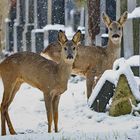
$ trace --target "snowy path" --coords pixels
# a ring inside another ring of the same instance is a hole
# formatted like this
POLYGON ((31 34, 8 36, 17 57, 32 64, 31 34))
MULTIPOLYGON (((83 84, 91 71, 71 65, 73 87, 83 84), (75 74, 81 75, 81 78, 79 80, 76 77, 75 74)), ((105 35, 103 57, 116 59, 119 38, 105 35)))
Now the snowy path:
MULTIPOLYGON (((131 115, 126 115, 118 117, 109 117, 107 113, 99 113, 92 111, 88 108, 86 99, 85 90, 85 80, 74 83, 69 82, 69 88, 61 97, 59 109, 59 133, 57 134, 53 133, 49 134, 47 132, 47 120, 45 108, 43 100, 43 94, 37 89, 33 88, 26 84, 23 84, 13 102, 9 110, 12 122, 17 133, 20 133, 24 132, 26 134, 19 134, 16 136, 6 135, 8 136, 2 137, 0 135, 0 140, 43 140, 47 139, 58 140, 75 140, 79 139, 84 140, 89 140, 87 139, 96 140, 139 140, 140 136, 140 117, 136 117, 131 115)), ((0 83, 0 89, 3 89, 1 81, 0 83)), ((2 90, 0 91, 0 97, 2 97, 2 90)))

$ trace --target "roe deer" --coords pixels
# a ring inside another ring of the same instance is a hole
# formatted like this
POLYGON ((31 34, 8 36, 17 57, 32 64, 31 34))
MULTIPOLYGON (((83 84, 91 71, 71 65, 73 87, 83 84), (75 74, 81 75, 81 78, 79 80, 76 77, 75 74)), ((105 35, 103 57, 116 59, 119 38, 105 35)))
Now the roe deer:
MULTIPOLYGON (((96 84, 100 77, 106 69, 108 69, 112 68, 113 63, 115 60, 116 59, 120 57, 121 40, 122 36, 122 29, 127 19, 127 17, 128 13, 126 12, 125 11, 118 21, 112 21, 104 12, 102 15, 103 20, 108 29, 109 39, 107 46, 108 47, 92 46, 85 46, 79 45, 78 48, 78 53, 76 57, 75 61, 73 65, 72 72, 75 74, 81 74, 81 75, 86 77, 87 94, 87 98, 89 98, 92 92, 92 88, 94 88, 96 84)), ((55 43, 51 43, 44 51, 42 51, 41 55, 47 58, 49 58, 48 57, 57 62, 59 62, 60 58, 60 46, 58 42, 53 42, 55 43)))
POLYGON ((58 34, 58 40, 61 46, 61 56, 60 61, 57 65, 57 63, 50 60, 48 60, 38 54, 33 53, 29 52, 23 52, 14 54, 5 59, 0 65, 0 72, 4 87, 4 92, 2 101, 1 106, 1 125, 2 135, 6 135, 6 125, 5 123, 7 122, 8 127, 11 134, 16 134, 11 122, 8 112, 8 108, 11 103, 13 100, 22 83, 25 82, 36 88, 40 89, 43 93, 44 95, 45 105, 47 113, 48 121, 48 132, 51 132, 51 128, 52 122, 54 119, 55 132, 58 132, 58 126, 57 128, 58 120, 58 107, 60 96, 67 88, 67 82, 71 73, 72 69, 72 65, 75 59, 77 52, 77 44, 78 44, 80 40, 80 36, 81 32, 79 31, 74 35, 72 40, 68 40, 64 32, 60 31, 58 34))

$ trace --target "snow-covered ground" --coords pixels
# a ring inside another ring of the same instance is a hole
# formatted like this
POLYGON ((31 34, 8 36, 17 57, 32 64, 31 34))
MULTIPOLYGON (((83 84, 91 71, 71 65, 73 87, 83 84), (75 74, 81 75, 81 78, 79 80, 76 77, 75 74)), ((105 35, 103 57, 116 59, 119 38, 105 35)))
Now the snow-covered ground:
MULTIPOLYGON (((109 140, 139 140, 140 136, 140 117, 131 115, 125 115, 118 117, 112 117, 108 116, 108 113, 98 113, 89 109, 87 102, 85 91, 85 80, 79 80, 71 78, 68 84, 68 89, 61 97, 59 109, 59 133, 55 133, 53 132, 50 134, 47 133, 47 120, 45 108, 43 100, 43 96, 42 92, 26 84, 22 85, 14 100, 14 101, 10 107, 9 112, 15 129, 18 135, 14 136, 9 135, 2 137, 0 135, 0 140, 44 140, 48 139, 55 140, 109 140)), ((1 80, 0 85, 1 92, 0 95, 1 100, 3 92, 3 85, 1 80)))

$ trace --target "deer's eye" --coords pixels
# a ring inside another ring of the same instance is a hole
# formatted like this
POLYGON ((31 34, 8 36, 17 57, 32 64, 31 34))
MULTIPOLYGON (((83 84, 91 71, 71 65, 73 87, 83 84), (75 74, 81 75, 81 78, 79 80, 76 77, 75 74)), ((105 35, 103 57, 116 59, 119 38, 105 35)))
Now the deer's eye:
POLYGON ((75 50, 75 47, 73 47, 73 50, 75 50))
POLYGON ((68 48, 64 47, 64 50, 67 51, 67 49, 68 48))
POLYGON ((119 27, 118 30, 121 30, 121 27, 119 27))
POLYGON ((109 28, 111 32, 112 30, 111 26, 110 28, 109 28))

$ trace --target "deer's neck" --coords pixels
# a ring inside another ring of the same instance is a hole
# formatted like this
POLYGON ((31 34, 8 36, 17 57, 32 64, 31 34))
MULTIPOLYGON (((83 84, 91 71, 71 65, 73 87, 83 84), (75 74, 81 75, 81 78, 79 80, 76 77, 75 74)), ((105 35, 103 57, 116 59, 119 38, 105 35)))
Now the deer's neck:
POLYGON ((72 69, 72 64, 66 63, 62 58, 60 62, 58 65, 58 73, 60 78, 63 82, 67 82, 68 78, 69 79, 72 69))
POLYGON ((115 44, 109 39, 107 47, 107 51, 108 57, 109 55, 112 59, 116 59, 120 57, 120 53, 121 45, 120 43, 116 44, 115 44))

